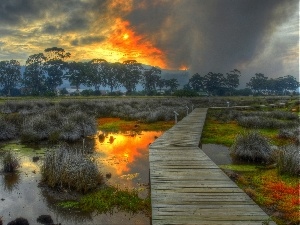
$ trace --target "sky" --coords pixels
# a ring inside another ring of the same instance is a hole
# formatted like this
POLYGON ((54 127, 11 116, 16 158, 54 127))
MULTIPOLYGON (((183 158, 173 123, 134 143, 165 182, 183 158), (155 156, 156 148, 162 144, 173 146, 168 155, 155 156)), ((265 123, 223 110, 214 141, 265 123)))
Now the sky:
POLYGON ((163 69, 188 70, 191 75, 197 72, 202 75, 212 72, 219 72, 224 74, 234 69, 240 70, 242 74, 241 83, 246 83, 256 73, 261 73, 270 78, 274 78, 287 75, 294 75, 299 81, 299 0, 293 0, 62 0, 2 0, 0 4, 0 61, 4 60, 17 59, 23 66, 28 56, 39 53, 50 47, 57 47, 64 48, 66 52, 71 52, 71 61, 86 61, 97 58, 113 62, 134 59, 141 63, 159 67, 163 69))

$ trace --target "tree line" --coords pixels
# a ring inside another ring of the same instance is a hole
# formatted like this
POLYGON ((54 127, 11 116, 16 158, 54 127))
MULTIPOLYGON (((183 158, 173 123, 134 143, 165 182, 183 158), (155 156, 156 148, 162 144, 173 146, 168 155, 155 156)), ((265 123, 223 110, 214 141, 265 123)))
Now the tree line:
POLYGON ((12 90, 21 85, 24 95, 43 95, 46 93, 55 93, 57 88, 62 85, 64 79, 68 80, 73 87, 74 85, 78 91, 81 84, 95 89, 95 91, 99 91, 100 87, 108 87, 111 93, 122 86, 126 89, 127 94, 132 94, 139 83, 143 86, 146 94, 153 94, 158 90, 165 88, 173 92, 178 88, 179 84, 177 79, 162 79, 160 75, 161 71, 159 68, 153 67, 146 69, 139 63, 135 60, 128 60, 121 63, 118 62, 110 63, 103 59, 94 59, 88 62, 75 62, 77 61, 65 62, 72 55, 61 48, 53 47, 44 50, 44 53, 30 55, 26 61, 25 70, 21 75, 21 67, 19 62, 15 60, 5 61, 0 61, 0 84, 2 87, 2 93, 6 95, 10 95, 12 90))
POLYGON ((285 95, 290 93, 296 90, 300 85, 296 78, 291 75, 287 75, 283 77, 275 78, 270 78, 270 79, 261 73, 256 73, 254 77, 251 77, 249 82, 246 85, 245 89, 238 90, 236 89, 239 85, 239 79, 241 75, 241 71, 234 69, 228 73, 224 76, 223 74, 210 72, 204 76, 202 76, 197 73, 190 78, 188 83, 184 86, 183 90, 188 91, 204 92, 210 95, 219 95, 217 96, 227 95, 285 95))
MULTIPOLYGON (((210 72, 206 75, 202 76, 197 73, 192 76, 182 90, 178 90, 179 84, 177 79, 163 79, 161 76, 161 70, 156 67, 145 68, 135 60, 127 60, 122 63, 117 62, 111 63, 103 59, 96 59, 86 62, 66 61, 71 55, 62 48, 52 47, 44 50, 44 53, 30 55, 26 61, 25 70, 21 75, 21 64, 16 60, 4 61, 0 61, 0 84, 2 88, 2 94, 7 95, 19 95, 22 88, 22 95, 55 95, 57 88, 62 85, 64 79, 69 81, 78 91, 81 84, 94 89, 98 94, 101 86, 109 88, 111 93, 121 87, 125 88, 128 95, 135 93, 137 85, 141 84, 144 89, 142 93, 148 95, 155 95, 166 91, 167 94, 188 95, 192 96, 197 95, 202 92, 211 95, 232 95, 237 93, 238 89, 241 72, 235 68, 224 76, 223 74, 210 72)), ((289 75, 275 79, 266 77, 262 73, 257 73, 250 80, 247 86, 251 93, 272 94, 284 94, 291 90, 295 90, 300 85, 293 76, 289 75)))

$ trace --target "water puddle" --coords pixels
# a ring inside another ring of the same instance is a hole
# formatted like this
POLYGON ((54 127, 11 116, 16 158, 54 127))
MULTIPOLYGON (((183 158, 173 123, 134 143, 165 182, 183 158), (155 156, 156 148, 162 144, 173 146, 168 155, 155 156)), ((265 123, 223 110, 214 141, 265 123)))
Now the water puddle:
MULTIPOLYGON (((25 146, 19 143, 13 142, 1 146, 0 154, 9 149, 13 150, 20 159, 20 167, 17 173, 10 174, 0 172, 0 216, 3 216, 4 225, 18 217, 23 217, 27 219, 30 224, 39 224, 36 219, 41 215, 50 215, 55 223, 61 223, 62 225, 87 224, 150 224, 150 218, 142 214, 129 215, 128 213, 120 212, 115 211, 113 214, 103 214, 85 213, 74 210, 66 210, 57 206, 57 198, 53 198, 53 193, 49 193, 46 189, 38 187, 41 178, 40 169, 46 148, 38 148, 25 146)), ((105 178, 107 184, 113 185, 117 185, 121 188, 139 188, 141 197, 146 197, 148 192, 149 184, 149 176, 148 145, 163 133, 161 132, 143 132, 135 133, 129 132, 127 133, 104 133, 84 143, 85 148, 93 147, 93 154, 105 178)))
POLYGON ((228 147, 222 145, 212 144, 203 144, 200 147, 203 151, 215 164, 219 165, 223 165, 232 164, 232 160, 230 156, 230 152, 228 148, 228 147))

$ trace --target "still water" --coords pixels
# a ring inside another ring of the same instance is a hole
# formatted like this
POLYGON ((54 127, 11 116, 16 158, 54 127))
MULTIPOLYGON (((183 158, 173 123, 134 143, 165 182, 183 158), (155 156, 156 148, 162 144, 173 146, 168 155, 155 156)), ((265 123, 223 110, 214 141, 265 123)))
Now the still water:
MULTIPOLYGON (((29 147, 16 142, 12 142, 1 146, 0 154, 9 149, 13 150, 19 158, 21 166, 17 173, 11 174, 0 173, 0 214, 5 224, 19 217, 23 217, 27 219, 31 225, 38 224, 37 219, 40 215, 50 215, 55 223, 61 223, 62 225, 73 224, 97 225, 100 224, 150 224, 150 218, 142 214, 138 214, 130 215, 127 213, 117 211, 112 214, 105 214, 85 213, 74 210, 67 210, 57 206, 59 198, 54 192, 52 193, 39 186, 40 180, 40 168, 45 152, 45 148, 41 147, 29 147)), ((102 133, 90 140, 86 140, 81 147, 88 148, 93 148, 93 155, 97 160, 100 170, 103 174, 107 184, 113 185, 117 185, 121 188, 138 188, 140 191, 140 197, 146 197, 149 189, 149 162, 148 145, 163 133, 161 132, 145 132, 135 133, 129 132, 127 133, 102 133)))

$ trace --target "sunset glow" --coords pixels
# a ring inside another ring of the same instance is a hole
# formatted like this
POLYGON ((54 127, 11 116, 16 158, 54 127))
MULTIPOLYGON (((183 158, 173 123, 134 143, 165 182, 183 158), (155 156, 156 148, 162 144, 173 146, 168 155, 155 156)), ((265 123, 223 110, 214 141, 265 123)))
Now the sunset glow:
POLYGON ((188 70, 189 68, 187 66, 183 65, 178 69, 181 70, 188 70))
POLYGON ((153 142, 156 137, 160 136, 163 132, 144 132, 140 135, 130 135, 133 133, 127 132, 128 133, 112 134, 107 134, 105 140, 101 143, 98 138, 95 141, 95 151, 102 154, 102 155, 99 159, 100 164, 105 165, 107 172, 112 172, 118 176, 125 175, 130 172, 130 168, 143 157, 148 154, 148 148, 149 144, 153 142))
POLYGON ((122 62, 126 60, 135 60, 141 63, 149 65, 157 66, 161 68, 166 68, 165 55, 161 50, 156 47, 144 36, 137 34, 131 26, 129 22, 118 18, 112 30, 113 30, 106 41, 101 45, 99 47, 101 52, 103 48, 110 51, 110 55, 106 56, 108 61, 117 61, 122 62))

